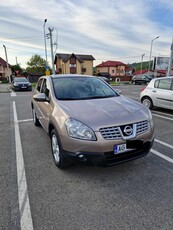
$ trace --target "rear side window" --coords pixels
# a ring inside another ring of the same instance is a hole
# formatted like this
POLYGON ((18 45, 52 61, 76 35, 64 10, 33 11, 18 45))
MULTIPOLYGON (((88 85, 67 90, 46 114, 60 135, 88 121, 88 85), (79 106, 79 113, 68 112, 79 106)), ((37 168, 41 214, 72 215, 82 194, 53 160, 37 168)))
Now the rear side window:
POLYGON ((161 80, 156 80, 154 86, 156 88, 165 89, 166 90, 170 90, 171 88, 172 79, 159 79, 161 80))

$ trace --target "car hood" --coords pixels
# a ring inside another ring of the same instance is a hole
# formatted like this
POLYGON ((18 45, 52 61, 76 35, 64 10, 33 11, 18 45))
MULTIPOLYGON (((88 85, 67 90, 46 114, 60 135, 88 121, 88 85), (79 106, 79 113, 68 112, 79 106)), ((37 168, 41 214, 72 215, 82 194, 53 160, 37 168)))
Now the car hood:
POLYGON ((135 122, 148 119, 148 115, 147 110, 144 106, 137 102, 129 98, 122 96, 107 98, 97 99, 83 100, 65 101, 59 101, 59 104, 62 110, 66 113, 67 117, 75 119, 82 122, 95 130, 99 130, 101 127, 105 127, 109 126, 114 125, 130 124, 135 122))

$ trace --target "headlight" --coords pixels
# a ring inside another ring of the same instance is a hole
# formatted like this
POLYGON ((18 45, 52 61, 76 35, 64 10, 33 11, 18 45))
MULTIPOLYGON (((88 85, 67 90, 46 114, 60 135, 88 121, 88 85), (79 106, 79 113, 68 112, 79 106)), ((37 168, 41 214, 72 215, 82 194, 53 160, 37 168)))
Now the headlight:
POLYGON ((28 86, 31 86, 31 83, 28 83, 28 86))
POLYGON ((153 128, 154 125, 151 111, 149 109, 149 116, 150 128, 153 128))
POLYGON ((14 86, 18 86, 18 84, 16 83, 14 83, 14 86))
POLYGON ((72 119, 67 119, 65 123, 67 130, 69 136, 74 138, 88 140, 92 140, 92 141, 96 140, 96 137, 92 129, 87 126, 84 124, 76 120, 72 119))

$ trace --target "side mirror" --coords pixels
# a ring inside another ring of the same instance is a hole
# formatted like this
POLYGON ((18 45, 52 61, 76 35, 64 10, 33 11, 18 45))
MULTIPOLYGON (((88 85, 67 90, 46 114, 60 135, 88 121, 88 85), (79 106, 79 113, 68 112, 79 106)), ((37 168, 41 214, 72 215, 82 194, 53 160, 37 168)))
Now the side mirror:
POLYGON ((116 89, 113 90, 120 95, 121 95, 122 92, 120 91, 122 90, 116 89))
POLYGON ((40 102, 44 102, 48 101, 46 98, 46 97, 45 93, 37 93, 39 94, 35 94, 33 97, 34 100, 40 102))

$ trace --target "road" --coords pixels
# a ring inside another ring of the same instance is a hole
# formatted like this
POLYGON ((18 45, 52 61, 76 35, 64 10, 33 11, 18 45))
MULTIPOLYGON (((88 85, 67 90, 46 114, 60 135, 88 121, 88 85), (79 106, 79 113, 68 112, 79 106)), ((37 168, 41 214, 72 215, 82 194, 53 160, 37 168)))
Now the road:
MULTIPOLYGON (((65 170, 61 170, 56 167, 51 156, 50 139, 42 128, 33 126, 30 106, 31 92, 19 92, 15 93, 0 93, 0 100, 0 193, 0 229, 5 230, 13 229, 56 230, 122 230, 126 229, 141 230, 173 230, 173 201, 172 197, 173 191, 173 137, 172 133, 173 111, 161 110, 152 110, 155 127, 155 141, 152 149, 146 157, 128 163, 106 168, 101 168, 78 165, 69 168, 65 170)), ((124 95, 139 101, 139 95, 140 91, 143 86, 126 85, 118 87, 124 95)))

